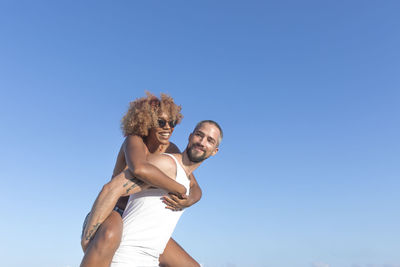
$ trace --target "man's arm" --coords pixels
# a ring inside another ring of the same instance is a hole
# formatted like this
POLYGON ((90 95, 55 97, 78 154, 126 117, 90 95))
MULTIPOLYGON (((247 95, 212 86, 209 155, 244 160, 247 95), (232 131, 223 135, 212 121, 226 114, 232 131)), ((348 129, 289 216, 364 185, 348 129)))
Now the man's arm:
POLYGON ((144 189, 148 188, 149 185, 133 177, 130 171, 126 169, 118 175, 113 178, 110 182, 103 186, 101 191, 96 199, 94 203, 86 224, 82 238, 81 243, 83 250, 85 251, 89 243, 94 236, 98 228, 105 220, 109 216, 116 204, 118 200, 121 196, 125 196, 139 192, 144 189))
POLYGON ((202 191, 195 178, 193 174, 189 175, 190 181, 190 192, 188 197, 186 198, 180 198, 175 195, 171 194, 169 194, 163 197, 163 201, 166 205, 166 208, 170 209, 174 211, 178 211, 191 206, 196 203, 200 200, 202 195, 202 191))
POLYGON ((191 201, 190 206, 196 203, 201 199, 202 195, 202 191, 194 175, 192 174, 189 176, 190 180, 190 195, 191 201))

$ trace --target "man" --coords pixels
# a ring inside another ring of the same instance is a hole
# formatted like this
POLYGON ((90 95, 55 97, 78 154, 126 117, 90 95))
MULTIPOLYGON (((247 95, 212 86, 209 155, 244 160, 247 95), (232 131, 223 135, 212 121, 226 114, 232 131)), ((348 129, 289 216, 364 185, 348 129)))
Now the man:
MULTIPOLYGON (((164 190, 156 188, 150 188, 131 195, 123 216, 123 231, 121 243, 113 258, 111 267, 155 266, 159 266, 159 256, 163 251, 183 211, 174 211, 167 209, 159 199, 166 194, 164 190)), ((168 176, 185 186, 186 190, 189 190, 191 182, 188 177, 205 159, 216 154, 223 135, 221 127, 216 122, 209 120, 199 122, 189 137, 189 142, 184 152, 180 154, 168 154, 156 155, 149 157, 148 161, 162 171, 168 176)))

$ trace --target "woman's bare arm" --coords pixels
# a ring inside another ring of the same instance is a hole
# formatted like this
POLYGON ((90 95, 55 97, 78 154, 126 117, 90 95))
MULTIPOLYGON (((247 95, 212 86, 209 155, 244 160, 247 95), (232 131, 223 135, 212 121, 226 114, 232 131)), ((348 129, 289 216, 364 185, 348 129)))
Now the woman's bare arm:
POLYGON ((143 142, 141 137, 135 136, 128 136, 126 141, 124 150, 125 152, 125 157, 127 165, 133 176, 139 179, 144 182, 149 184, 155 187, 161 188, 169 192, 178 196, 182 196, 187 192, 184 186, 171 179, 156 167, 148 162, 147 159, 148 153, 146 153, 146 148, 143 142))
MULTIPOLYGON (((163 197, 163 201, 166 205, 166 208, 176 211, 179 210, 189 207, 196 203, 200 200, 202 195, 202 191, 194 175, 190 173, 189 179, 190 177, 190 193, 188 197, 180 198, 175 195, 171 194, 167 195, 163 197)), ((171 143, 170 147, 168 148, 167 153, 181 153, 179 149, 175 144, 171 143)))

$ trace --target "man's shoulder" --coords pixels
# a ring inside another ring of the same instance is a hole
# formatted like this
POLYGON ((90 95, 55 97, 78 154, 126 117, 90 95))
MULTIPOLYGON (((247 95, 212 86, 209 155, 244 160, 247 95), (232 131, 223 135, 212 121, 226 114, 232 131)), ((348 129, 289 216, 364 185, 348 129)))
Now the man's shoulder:
POLYGON ((157 155, 151 155, 148 159, 149 162, 157 167, 162 171, 171 177, 173 177, 175 176, 177 167, 175 161, 170 155, 164 154, 161 154, 157 155))
POLYGON ((149 162, 154 163, 159 163, 163 162, 170 163, 174 163, 174 161, 172 157, 169 155, 174 155, 169 153, 168 154, 164 153, 162 154, 150 154, 147 159, 148 159, 149 162))
POLYGON ((170 142, 169 145, 166 150, 166 153, 179 153, 181 152, 179 148, 172 142, 170 142))

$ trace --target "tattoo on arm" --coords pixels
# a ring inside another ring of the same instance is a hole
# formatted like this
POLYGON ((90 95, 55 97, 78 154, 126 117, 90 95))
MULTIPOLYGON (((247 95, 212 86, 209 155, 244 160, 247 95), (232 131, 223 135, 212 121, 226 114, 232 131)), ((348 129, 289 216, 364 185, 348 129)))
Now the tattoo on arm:
POLYGON ((132 186, 126 189, 126 193, 128 193, 138 185, 134 184, 132 186))
MULTIPOLYGON (((128 180, 133 183, 131 186, 126 189, 126 193, 128 193, 136 187, 141 185, 145 183, 144 182, 134 177, 128 180)), ((129 186, 129 182, 127 182, 122 186, 125 187, 129 186)))
POLYGON ((100 225, 100 223, 96 223, 96 224, 92 226, 92 228, 86 236, 86 238, 85 236, 86 240, 92 240, 94 236, 94 235, 99 227, 100 225))

